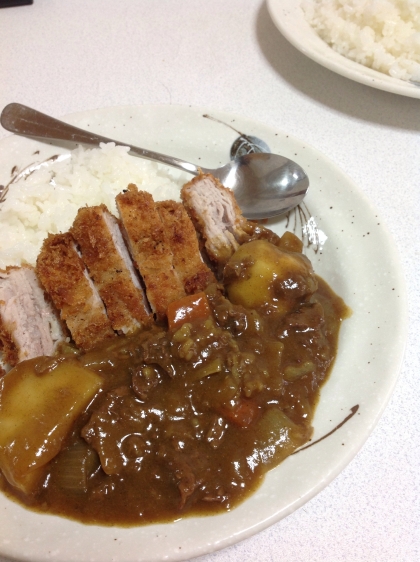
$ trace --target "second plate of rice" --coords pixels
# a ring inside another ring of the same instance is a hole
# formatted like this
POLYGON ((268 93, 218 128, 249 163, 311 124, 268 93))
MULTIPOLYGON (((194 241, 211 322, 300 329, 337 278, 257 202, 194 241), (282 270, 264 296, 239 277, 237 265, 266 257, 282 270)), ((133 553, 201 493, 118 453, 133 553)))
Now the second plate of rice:
POLYGON ((368 13, 370 2, 353 2, 343 7, 336 2, 289 0, 266 0, 270 15, 277 28, 290 43, 304 54, 319 64, 347 78, 374 88, 414 98, 420 98, 420 87, 418 83, 420 47, 415 33, 420 17, 407 19, 396 1, 390 2, 383 0, 378 13, 378 3, 375 4, 374 18, 370 18, 368 13), (379 41, 377 37, 385 32, 385 20, 389 32, 388 36, 379 41), (390 21, 388 12, 394 14, 396 21, 390 21), (383 71, 377 70, 368 66, 371 62, 383 71), (407 45, 407 54, 402 56, 403 45, 407 45), (334 42, 335 51, 326 41, 334 42), (365 9, 365 14, 357 14, 365 9), (325 37, 324 41, 318 33, 325 37))

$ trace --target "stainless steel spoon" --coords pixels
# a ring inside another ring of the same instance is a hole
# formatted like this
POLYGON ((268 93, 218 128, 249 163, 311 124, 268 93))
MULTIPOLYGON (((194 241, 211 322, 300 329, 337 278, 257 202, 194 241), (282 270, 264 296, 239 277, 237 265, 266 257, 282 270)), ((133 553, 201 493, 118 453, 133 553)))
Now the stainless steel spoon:
POLYGON ((3 109, 0 119, 1 124, 6 130, 25 136, 70 141, 77 143, 98 145, 102 142, 113 142, 118 145, 129 146, 131 154, 172 166, 193 174, 210 173, 221 181, 223 185, 233 190, 236 199, 245 217, 254 220, 268 218, 286 213, 301 202, 305 195, 309 186, 308 177, 298 164, 280 155, 267 153, 252 153, 236 158, 221 168, 209 169, 149 150, 132 146, 126 143, 101 136, 70 125, 21 104, 11 103, 3 109))

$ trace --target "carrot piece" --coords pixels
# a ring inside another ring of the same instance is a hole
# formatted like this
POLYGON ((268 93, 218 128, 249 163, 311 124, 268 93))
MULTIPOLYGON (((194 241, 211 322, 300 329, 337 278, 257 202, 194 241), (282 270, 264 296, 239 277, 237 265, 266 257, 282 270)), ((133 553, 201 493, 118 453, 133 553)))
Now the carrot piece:
POLYGON ((232 408, 224 408, 222 413, 227 420, 243 428, 247 427, 254 421, 258 414, 258 406, 253 400, 247 399, 242 399, 232 408))
POLYGON ((197 319, 204 319, 210 316, 211 312, 210 306, 206 295, 204 292, 200 292, 193 295, 189 295, 171 303, 167 309, 167 315, 169 327, 171 329, 176 329, 186 322, 190 322, 197 319))

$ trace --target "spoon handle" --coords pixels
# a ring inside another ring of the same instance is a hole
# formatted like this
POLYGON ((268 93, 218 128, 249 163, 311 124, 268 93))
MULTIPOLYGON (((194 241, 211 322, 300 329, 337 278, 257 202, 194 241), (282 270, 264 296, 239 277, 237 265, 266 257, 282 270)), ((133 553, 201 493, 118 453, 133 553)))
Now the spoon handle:
POLYGON ((78 128, 49 116, 19 103, 11 103, 3 109, 0 118, 1 126, 10 132, 26 136, 67 141, 78 143, 90 144, 98 146, 102 142, 106 143, 113 142, 117 145, 125 146, 129 146, 131 154, 162 163, 185 171, 194 175, 198 175, 200 171, 196 165, 185 161, 149 150, 137 147, 78 128))

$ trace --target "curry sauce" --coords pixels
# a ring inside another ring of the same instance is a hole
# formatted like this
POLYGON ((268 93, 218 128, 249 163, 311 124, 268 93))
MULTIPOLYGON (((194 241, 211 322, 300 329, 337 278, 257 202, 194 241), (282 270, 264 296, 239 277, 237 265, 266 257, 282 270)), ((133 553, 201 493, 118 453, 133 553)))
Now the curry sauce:
POLYGON ((124 526, 173 521, 185 516, 214 514, 234 508, 259 486, 265 473, 311 439, 312 422, 320 390, 330 371, 336 355, 340 325, 348 313, 346 305, 313 270, 308 260, 286 244, 275 247, 267 241, 259 241, 257 246, 241 246, 241 253, 233 257, 225 268, 222 284, 211 284, 196 300, 205 299, 197 314, 198 305, 179 305, 179 320, 149 327, 131 336, 117 338, 88 353, 68 349, 58 357, 37 359, 31 364, 40 376, 64 365, 76 365, 96 373, 102 380, 101 389, 77 418, 57 455, 46 464, 38 485, 26 493, 13 486, 2 475, 1 484, 6 494, 32 509, 72 518, 85 523, 124 526))

